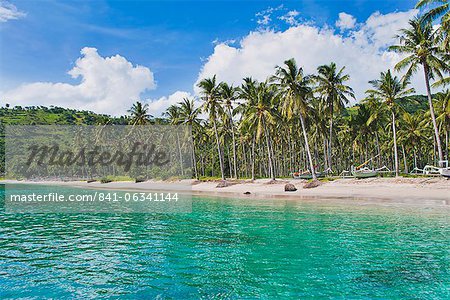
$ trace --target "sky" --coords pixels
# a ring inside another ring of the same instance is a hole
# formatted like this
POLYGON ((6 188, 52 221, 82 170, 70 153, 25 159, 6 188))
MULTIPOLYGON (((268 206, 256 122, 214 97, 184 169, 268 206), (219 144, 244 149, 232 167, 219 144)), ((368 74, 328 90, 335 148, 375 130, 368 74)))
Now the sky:
MULTIPOLYGON (((51 105, 88 110, 122 116, 136 100, 149 103, 150 113, 155 116, 159 115, 170 105, 181 101, 183 97, 194 97, 199 94, 195 84, 201 79, 216 74, 218 79, 239 85, 243 77, 251 76, 261 81, 272 73, 276 65, 281 65, 284 60, 294 57, 307 73, 313 73, 319 65, 334 61, 340 66, 345 66, 358 99, 363 98, 369 81, 378 77, 379 73, 393 67, 401 57, 386 50, 388 45, 395 43, 395 33, 419 12, 414 10, 415 0, 359 0, 235 1, 182 1, 109 1, 99 0, 83 1, 45 0, 11 1, 0 0, 0 105, 51 105)), ((419 75, 412 81, 418 92, 422 92, 424 86, 419 75)))

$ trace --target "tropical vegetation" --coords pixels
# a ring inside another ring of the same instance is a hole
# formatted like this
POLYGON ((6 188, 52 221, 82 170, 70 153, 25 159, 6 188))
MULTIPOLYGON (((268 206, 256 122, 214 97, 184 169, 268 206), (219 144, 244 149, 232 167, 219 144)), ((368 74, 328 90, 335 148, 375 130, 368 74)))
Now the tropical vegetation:
MULTIPOLYGON (((314 179, 318 172, 338 175, 363 162, 370 161, 369 166, 376 168, 384 167, 396 175, 409 172, 428 164, 438 165, 449 159, 450 107, 449 73, 449 6, 447 0, 420 0, 416 6, 422 9, 421 16, 410 20, 408 26, 398 32, 396 45, 389 46, 390 50, 401 54, 402 59, 398 61, 394 69, 382 71, 378 79, 367 79, 372 88, 367 91, 365 99, 355 99, 355 94, 349 83, 351 75, 345 71, 345 66, 340 66, 333 62, 318 67, 315 74, 306 74, 303 68, 293 59, 288 59, 281 65, 274 67, 274 73, 264 81, 258 81, 250 77, 244 78, 238 87, 225 82, 219 82, 216 76, 198 81, 199 98, 185 99, 177 105, 170 106, 162 119, 151 116, 147 105, 137 101, 128 111, 130 115, 118 118, 52 107, 12 108, 5 107, 0 109, 0 117, 3 123, 20 124, 25 121, 34 124, 56 123, 61 124, 129 124, 133 125, 156 124, 186 124, 192 126, 193 140, 192 171, 195 178, 209 177, 222 178, 271 178, 288 177, 293 172, 301 171, 310 172, 314 179), (426 87, 426 96, 417 95, 410 82, 413 75, 420 72, 426 87)), ((178 148, 191 146, 179 143, 178 148)))

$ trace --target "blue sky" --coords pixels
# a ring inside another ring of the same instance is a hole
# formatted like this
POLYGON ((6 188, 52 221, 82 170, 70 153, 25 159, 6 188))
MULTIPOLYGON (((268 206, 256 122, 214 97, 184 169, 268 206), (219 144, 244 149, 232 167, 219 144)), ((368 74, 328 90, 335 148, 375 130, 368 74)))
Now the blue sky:
MULTIPOLYGON (((78 84, 81 78, 72 78, 66 73, 74 67, 75 62, 80 56, 80 50, 85 47, 97 48, 100 57, 109 57, 118 54, 134 65, 149 67, 158 86, 141 94, 143 98, 157 99, 178 91, 193 93, 193 86, 207 58, 213 54, 216 46, 222 42, 234 40, 236 45, 252 31, 265 30, 284 31, 293 25, 278 19, 290 11, 297 11, 298 23, 314 22, 315 26, 322 27, 326 24, 334 27, 341 11, 351 15, 359 22, 363 22, 378 10, 382 14, 412 10, 416 1, 402 0, 387 0, 383 1, 365 0, 316 1, 312 0, 294 1, 107 1, 39 1, 17 1, 1 2, 3 6, 14 7, 23 15, 0 23, 0 91, 8 91, 24 83, 41 82, 57 82, 78 84), (277 8, 272 13, 267 28, 260 24, 263 16, 271 8, 277 8)), ((338 35, 340 29, 334 29, 338 35)))

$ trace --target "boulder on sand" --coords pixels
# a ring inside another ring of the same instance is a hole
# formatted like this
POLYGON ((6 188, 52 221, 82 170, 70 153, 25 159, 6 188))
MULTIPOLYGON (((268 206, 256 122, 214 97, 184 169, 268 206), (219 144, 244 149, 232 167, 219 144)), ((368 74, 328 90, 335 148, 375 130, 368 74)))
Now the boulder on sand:
POLYGON ((318 180, 314 180, 312 181, 307 183, 302 187, 306 189, 310 188, 314 188, 319 186, 323 183, 322 182, 318 180))
POLYGON ((294 184, 293 184, 290 183, 286 184, 284 189, 285 189, 286 192, 290 192, 297 191, 297 189, 294 185, 294 184))
POLYGON ((216 188, 222 188, 230 186, 232 184, 230 184, 225 180, 220 181, 217 185, 216 188))

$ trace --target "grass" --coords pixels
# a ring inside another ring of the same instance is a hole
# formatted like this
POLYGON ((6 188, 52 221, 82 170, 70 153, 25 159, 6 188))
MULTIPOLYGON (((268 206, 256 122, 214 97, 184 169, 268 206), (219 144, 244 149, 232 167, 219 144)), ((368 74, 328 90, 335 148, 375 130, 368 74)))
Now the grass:
POLYGON ((339 178, 335 177, 325 177, 323 178, 318 178, 319 181, 324 182, 331 182, 337 180, 335 179, 340 179, 340 176, 339 178))
POLYGON ((125 181, 135 181, 135 179, 128 176, 107 176, 100 179, 100 182, 104 183, 108 182, 125 181))

